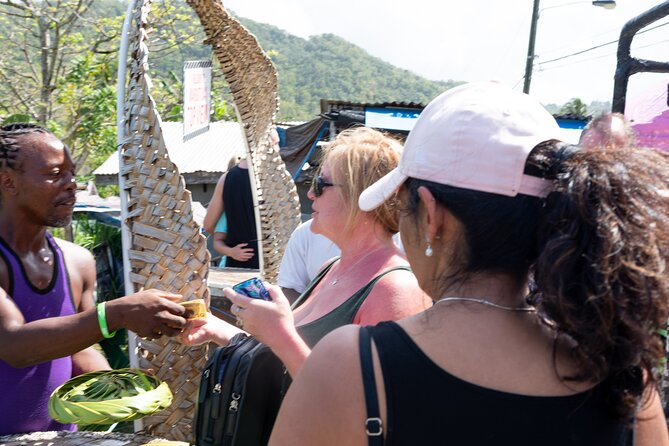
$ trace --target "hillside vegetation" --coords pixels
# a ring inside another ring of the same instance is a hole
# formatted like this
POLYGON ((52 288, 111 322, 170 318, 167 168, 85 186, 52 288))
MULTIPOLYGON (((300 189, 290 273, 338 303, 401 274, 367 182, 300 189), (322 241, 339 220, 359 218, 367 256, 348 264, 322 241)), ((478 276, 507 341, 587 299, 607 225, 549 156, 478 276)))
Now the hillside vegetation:
MULTIPOLYGON (((116 71, 121 28, 126 2, 115 0, 58 0, 54 2, 0 2, 0 39, 7 44, 0 60, 0 123, 31 121, 47 126, 68 145, 78 167, 78 173, 84 175, 94 169, 116 149, 116 71)), ((278 72, 280 105, 278 116, 279 121, 308 120, 320 113, 320 99, 367 103, 386 102, 412 102, 426 104, 439 93, 459 83, 454 81, 431 81, 373 56, 354 44, 332 34, 323 34, 304 39, 290 34, 273 26, 241 18, 241 22, 251 31, 274 62, 278 72)), ((183 65, 185 61, 211 59, 211 48, 202 44, 206 37, 198 18, 184 0, 157 0, 153 3, 149 20, 154 30, 149 41, 149 65, 154 87, 151 92, 163 121, 182 121, 183 65)), ((230 96, 219 69, 214 69, 211 120, 236 120, 230 96)))
POLYGON ((327 99, 369 103, 392 101, 414 102, 426 104, 437 95, 457 83, 449 82, 430 81, 407 70, 401 69, 367 53, 359 47, 333 34, 327 34, 312 36, 308 40, 292 35, 273 26, 241 18, 239 19, 257 38, 264 50, 268 53, 275 64, 279 75, 280 119, 308 119, 320 112, 319 99, 327 99))

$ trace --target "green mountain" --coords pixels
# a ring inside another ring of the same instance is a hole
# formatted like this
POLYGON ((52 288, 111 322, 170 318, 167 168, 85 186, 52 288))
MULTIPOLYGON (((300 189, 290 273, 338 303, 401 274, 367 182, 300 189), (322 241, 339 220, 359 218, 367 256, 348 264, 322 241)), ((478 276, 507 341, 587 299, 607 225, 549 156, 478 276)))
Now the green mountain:
MULTIPOLYGON (((126 0, 96 0, 93 7, 81 9, 82 13, 74 25, 67 25, 71 10, 81 2, 68 0, 48 24, 49 39, 61 39, 52 45, 53 53, 40 52, 39 34, 30 30, 40 29, 40 19, 48 8, 48 2, 36 2, 32 7, 36 10, 19 21, 15 16, 15 11, 0 0, 0 36, 17 44, 9 46, 0 61, 0 78, 8 82, 0 82, 0 117, 31 115, 33 119, 52 123, 65 133, 83 121, 90 129, 112 128, 114 120, 107 120, 108 110, 114 107, 114 75, 126 0), (46 86, 37 68, 42 63, 53 68, 46 86), (15 37, 26 34, 26 39, 20 41, 15 37)), ((257 37, 261 45, 274 62, 278 70, 280 106, 278 119, 282 121, 311 119, 320 112, 320 99, 368 103, 381 102, 412 102, 424 104, 456 83, 431 81, 372 56, 360 48, 330 33, 303 39, 272 26, 241 18, 241 22, 257 37)), ((155 0, 149 16, 152 32, 148 42, 150 75, 154 81, 153 96, 164 120, 182 120, 183 63, 190 60, 205 60, 211 58, 211 48, 201 43, 206 40, 199 18, 184 0, 155 0)), ((214 70, 214 119, 234 119, 234 110, 228 104, 230 97, 219 70, 214 70)), ((76 136, 67 142, 73 149, 76 136)), ((90 144, 81 144, 83 152, 90 144)), ((103 144, 96 140, 94 148, 103 144)), ((116 143, 109 139, 112 148, 116 143)))
POLYGON ((280 105, 279 120, 297 120, 310 119, 320 112, 320 99, 326 99, 368 103, 394 101, 414 102, 426 104, 441 92, 457 84, 452 81, 444 82, 428 80, 407 70, 401 69, 370 55, 360 48, 335 35, 325 34, 311 37, 307 40, 290 34, 276 27, 240 17, 240 22, 255 35, 262 47, 274 62, 278 72, 280 105))

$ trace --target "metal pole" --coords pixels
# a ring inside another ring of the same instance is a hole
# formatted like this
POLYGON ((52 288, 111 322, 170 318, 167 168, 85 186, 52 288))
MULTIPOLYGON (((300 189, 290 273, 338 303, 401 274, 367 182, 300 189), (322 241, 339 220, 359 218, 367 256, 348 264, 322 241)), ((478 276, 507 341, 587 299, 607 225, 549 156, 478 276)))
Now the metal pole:
POLYGON ((614 87, 612 103, 612 112, 624 113, 625 109, 627 88, 629 79, 632 75, 642 72, 648 72, 665 73, 669 72, 669 63, 635 58, 631 57, 631 44, 638 31, 652 23, 668 15, 669 15, 669 1, 665 1, 632 19, 627 22, 623 27, 620 34, 617 55, 617 66, 614 79, 614 87))
MULTIPOLYGON (((117 103, 116 107, 117 119, 117 138, 119 195, 121 199, 121 232, 125 295, 135 293, 134 284, 130 278, 131 266, 128 254, 131 247, 131 240, 130 231, 126 223, 127 215, 128 195, 125 189, 125 179, 121 172, 123 164, 121 150, 126 137, 125 130, 125 107, 127 63, 130 33, 134 8, 136 4, 136 0, 130 0, 128 4, 122 28, 117 73, 117 103)), ((130 367, 139 367, 138 358, 135 352, 138 342, 136 334, 128 330, 128 352, 130 367)), ((142 431, 143 427, 142 419, 133 421, 134 432, 142 431)))
POLYGON ((540 0, 534 0, 533 10, 531 22, 530 33, 528 48, 525 71, 523 92, 529 95, 533 66, 533 61, 535 56, 534 52, 535 48, 536 33, 539 14, 539 6, 540 0))
MULTIPOLYGON (((119 172, 118 176, 119 188, 119 195, 121 199, 121 224, 122 246, 125 291, 126 295, 134 293, 134 285, 130 277, 131 267, 128 254, 131 247, 130 233, 126 223, 128 197, 125 188, 125 179, 122 173, 122 157, 121 150, 125 137, 125 115, 126 73, 130 31, 135 1, 131 0, 128 4, 122 28, 117 73, 117 103, 116 107, 117 119, 117 145, 119 172)), ((128 331, 129 351, 129 359, 131 367, 138 367, 138 360, 134 352, 137 341, 135 333, 128 331)))

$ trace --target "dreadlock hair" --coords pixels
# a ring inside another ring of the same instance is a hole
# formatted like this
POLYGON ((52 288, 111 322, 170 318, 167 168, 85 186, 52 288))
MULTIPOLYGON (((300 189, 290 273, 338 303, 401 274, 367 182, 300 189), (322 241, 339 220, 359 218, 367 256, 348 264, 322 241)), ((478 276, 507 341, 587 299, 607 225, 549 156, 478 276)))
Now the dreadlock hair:
POLYGON ((34 133, 51 134, 48 130, 38 125, 30 123, 13 123, 0 127, 0 169, 10 169, 14 170, 16 167, 16 158, 19 147, 17 137, 34 133))

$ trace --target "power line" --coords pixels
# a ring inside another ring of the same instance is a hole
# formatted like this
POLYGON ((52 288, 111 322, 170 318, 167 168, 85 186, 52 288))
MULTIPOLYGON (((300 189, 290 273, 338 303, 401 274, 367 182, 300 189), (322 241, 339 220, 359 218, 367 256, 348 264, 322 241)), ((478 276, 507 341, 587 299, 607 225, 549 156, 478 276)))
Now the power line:
POLYGON ((519 80, 513 85, 512 89, 514 89, 515 90, 518 85, 523 81, 525 76, 523 76, 525 75, 521 76, 519 80))
POLYGON ((598 38, 612 34, 619 35, 620 31, 620 28, 611 29, 583 38, 578 38, 578 40, 569 42, 564 45, 550 49, 541 53, 547 56, 556 53, 565 52, 561 50, 566 50, 571 47, 573 47, 575 43, 580 42, 587 39, 590 40, 595 40, 598 38))
POLYGON ((571 62, 560 65, 543 68, 538 69, 537 72, 542 73, 549 71, 555 70, 583 63, 593 61, 599 59, 606 58, 611 56, 615 53, 611 53, 607 54, 594 57, 587 59, 583 59, 576 61, 571 62))
MULTIPOLYGON (((578 55, 600 48, 613 44, 617 43, 619 39, 611 41, 601 44, 573 53, 563 56, 548 60, 537 64, 539 67, 543 65, 561 60, 578 55)), ((669 21, 664 23, 636 33, 638 35, 664 26, 669 25, 669 21)))
MULTIPOLYGON (((541 68, 536 71, 544 72, 562 68, 581 63, 588 62, 599 59, 610 57, 616 54, 615 52, 613 53, 609 53, 598 56, 593 57, 559 65, 545 68, 541 68)), ((645 45, 635 47, 634 50, 642 49, 658 45, 669 42, 669 39, 656 42, 645 45)))
POLYGON ((543 65, 561 60, 578 55, 597 49, 606 46, 613 44, 618 42, 617 38, 616 40, 605 43, 583 50, 563 56, 552 59, 540 63, 537 65, 543 65))

